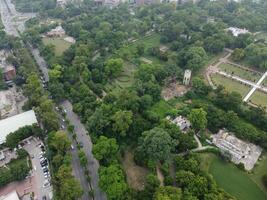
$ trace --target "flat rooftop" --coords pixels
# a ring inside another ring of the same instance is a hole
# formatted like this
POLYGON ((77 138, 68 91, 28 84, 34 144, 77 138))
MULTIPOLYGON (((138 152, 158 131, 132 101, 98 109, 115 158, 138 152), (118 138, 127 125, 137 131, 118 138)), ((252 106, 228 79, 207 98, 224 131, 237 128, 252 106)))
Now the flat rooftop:
POLYGON ((0 197, 0 200, 20 200, 16 191, 14 191, 6 195, 0 197))
POLYGON ((32 110, 19 114, 5 119, 4 119, 0 121, 0 144, 4 143, 6 139, 6 136, 11 133, 14 132, 20 128, 21 128, 28 125, 32 125, 38 122, 34 111, 32 110))

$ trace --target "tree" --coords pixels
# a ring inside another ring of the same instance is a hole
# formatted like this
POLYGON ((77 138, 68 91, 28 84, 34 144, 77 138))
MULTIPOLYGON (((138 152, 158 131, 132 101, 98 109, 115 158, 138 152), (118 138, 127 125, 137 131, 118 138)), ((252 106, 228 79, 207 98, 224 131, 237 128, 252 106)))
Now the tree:
POLYGON ((99 185, 101 189, 105 192, 110 200, 124 200, 125 198, 124 196, 127 190, 127 183, 125 182, 125 178, 122 169, 118 166, 120 165, 114 164, 116 165, 111 165, 107 167, 100 167, 99 174, 100 179, 99 181, 99 185))
POLYGON ((243 49, 237 48, 236 48, 232 54, 232 59, 235 61, 239 61, 243 59, 245 55, 245 51, 243 49))
POLYGON ((262 181, 265 187, 267 188, 267 174, 266 174, 262 176, 262 181))
POLYGON ((105 73, 111 78, 117 77, 121 71, 123 67, 123 60, 121 59, 109 59, 105 65, 105 73))
POLYGON ((174 144, 171 137, 170 136, 164 129, 156 127, 148 131, 143 132, 141 137, 139 140, 138 147, 137 151, 142 153, 146 156, 145 157, 150 159, 154 161, 161 161, 166 160, 169 158, 172 148, 173 150, 174 144))
POLYGON ((112 119, 114 123, 113 124, 113 128, 114 132, 118 132, 121 136, 126 136, 126 132, 127 132, 129 128, 132 123, 133 120, 132 119, 133 115, 131 111, 120 111, 122 110, 118 111, 113 115, 112 119))
POLYGON ((203 67, 207 59, 207 55, 205 51, 202 47, 191 47, 187 50, 183 50, 180 55, 179 57, 180 59, 180 66, 183 66, 187 68, 194 70, 192 71, 196 71, 198 70, 202 67, 203 67))
POLYGON ((182 192, 180 188, 178 188, 171 186, 162 186, 160 187, 156 190, 156 191, 154 195, 154 200, 178 200, 182 199, 182 192))
POLYGON ((201 130, 205 129, 207 125, 207 121, 206 117, 207 113, 201 108, 197 109, 192 109, 192 110, 189 115, 188 117, 191 123, 193 128, 198 131, 201 130))
POLYGON ((82 150, 79 150, 78 154, 80 162, 82 167, 86 168, 86 166, 88 162, 86 155, 82 150))
POLYGON ((60 188, 56 191, 56 197, 57 195, 58 199, 72 200, 77 199, 81 197, 83 193, 83 191, 80 185, 77 180, 76 181, 72 175, 72 171, 71 168, 65 165, 62 165, 59 169, 55 176, 56 176, 56 181, 55 185, 60 188))
POLYGON ((108 138, 104 136, 100 136, 98 140, 97 139, 97 143, 93 145, 93 150, 92 150, 94 155, 96 159, 100 161, 104 161, 106 163, 114 159, 118 151, 119 147, 117 143, 115 138, 108 138))
POLYGON ((51 147, 62 155, 65 155, 67 150, 69 150, 71 146, 71 143, 67 136, 67 134, 63 131, 58 131, 54 133, 51 133, 51 137, 50 144, 51 147))

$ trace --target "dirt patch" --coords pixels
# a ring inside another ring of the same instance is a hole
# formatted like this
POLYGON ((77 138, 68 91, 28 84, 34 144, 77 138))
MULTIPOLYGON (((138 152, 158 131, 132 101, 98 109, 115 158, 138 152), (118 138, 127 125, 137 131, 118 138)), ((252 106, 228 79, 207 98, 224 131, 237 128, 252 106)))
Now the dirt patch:
POLYGON ((174 98, 177 97, 183 96, 189 89, 189 88, 183 85, 181 85, 175 81, 171 81, 173 82, 168 83, 163 89, 161 93, 162 96, 166 101, 174 98))
POLYGON ((127 176, 127 181, 131 188, 132 187, 134 189, 139 190, 139 191, 144 189, 145 179, 146 175, 148 174, 148 170, 135 164, 133 150, 127 150, 124 155, 123 162, 122 164, 127 176))

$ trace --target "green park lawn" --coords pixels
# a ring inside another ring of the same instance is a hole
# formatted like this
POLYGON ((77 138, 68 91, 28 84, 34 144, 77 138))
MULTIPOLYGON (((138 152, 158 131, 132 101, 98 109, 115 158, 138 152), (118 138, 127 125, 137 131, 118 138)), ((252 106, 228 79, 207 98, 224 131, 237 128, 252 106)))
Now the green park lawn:
POLYGON ((224 86, 227 91, 232 92, 234 91, 240 93, 241 96, 243 97, 248 93, 251 88, 240 83, 218 74, 213 74, 211 78, 213 82, 216 86, 220 85, 224 86))
POLYGON ((257 82, 260 78, 261 77, 261 73, 256 73, 251 71, 247 71, 245 70, 230 64, 222 63, 224 64, 219 65, 219 68, 224 71, 230 74, 232 74, 240 77, 253 82, 257 82))
POLYGON ((166 117, 169 113, 173 111, 173 107, 167 102, 164 100, 162 100, 153 105, 150 109, 150 111, 155 113, 156 114, 160 117, 162 118, 166 117))
POLYGON ((249 100, 254 104, 258 105, 262 105, 260 106, 267 108, 267 94, 263 92, 256 90, 252 95, 249 100))
POLYGON ((134 75, 136 68, 134 65, 128 62, 124 62, 123 69, 120 75, 115 79, 111 81, 105 86, 107 90, 112 91, 119 91, 122 89, 127 88, 133 85, 134 81, 134 75))
POLYGON ((65 50, 66 51, 71 45, 72 44, 66 41, 62 38, 48 38, 46 37, 42 39, 42 40, 45 45, 52 44, 55 46, 55 52, 56 56, 61 56, 65 50))
POLYGON ((258 180, 259 173, 262 172, 264 167, 266 170, 266 160, 263 164, 265 167, 259 165, 259 169, 257 175, 251 175, 237 168, 234 164, 224 161, 217 156, 213 154, 209 153, 203 153, 199 154, 201 159, 201 165, 202 169, 207 171, 211 173, 215 180, 217 184, 230 194, 234 196, 239 200, 266 200, 267 196, 265 192, 260 188, 255 180, 259 181, 258 180))

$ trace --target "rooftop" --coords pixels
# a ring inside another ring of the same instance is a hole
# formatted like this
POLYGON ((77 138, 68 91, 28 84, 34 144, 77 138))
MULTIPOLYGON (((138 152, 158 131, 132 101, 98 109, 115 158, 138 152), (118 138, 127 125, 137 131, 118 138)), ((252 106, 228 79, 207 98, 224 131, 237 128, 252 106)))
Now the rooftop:
POLYGON ((34 111, 32 110, 31 110, 8 118, 7 118, 0 121, 0 144, 4 143, 6 139, 6 136, 11 133, 14 132, 20 128, 28 125, 32 125, 38 122, 34 111))
POLYGON ((9 193, 6 195, 0 197, 0 200, 19 200, 19 199, 18 195, 16 191, 12 191, 14 192, 9 193))

